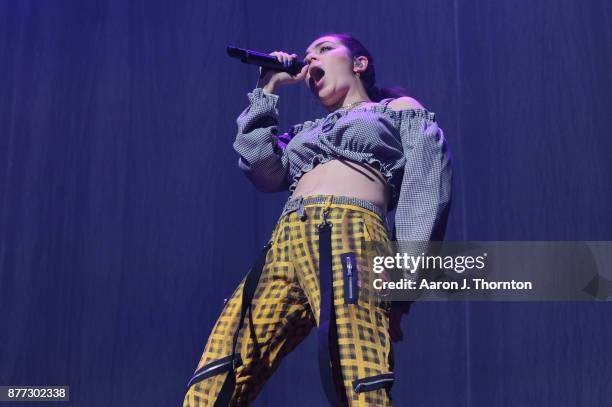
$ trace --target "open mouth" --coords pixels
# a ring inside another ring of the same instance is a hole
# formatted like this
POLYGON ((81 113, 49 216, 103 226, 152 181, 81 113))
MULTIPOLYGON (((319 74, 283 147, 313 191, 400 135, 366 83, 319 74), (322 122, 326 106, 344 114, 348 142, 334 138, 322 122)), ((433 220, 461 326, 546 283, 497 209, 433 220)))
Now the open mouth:
POLYGON ((321 80, 325 74, 325 72, 322 68, 318 67, 312 67, 310 70, 310 78, 309 83, 310 81, 310 87, 313 88, 318 85, 321 80))

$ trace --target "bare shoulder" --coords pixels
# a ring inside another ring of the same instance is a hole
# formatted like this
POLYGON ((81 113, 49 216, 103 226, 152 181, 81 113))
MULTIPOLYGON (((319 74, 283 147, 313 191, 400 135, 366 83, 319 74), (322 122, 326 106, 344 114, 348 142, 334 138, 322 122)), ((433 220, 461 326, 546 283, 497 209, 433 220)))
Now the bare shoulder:
POLYGON ((389 102, 388 106, 393 110, 415 109, 424 109, 424 106, 414 98, 407 96, 403 96, 392 100, 389 102))

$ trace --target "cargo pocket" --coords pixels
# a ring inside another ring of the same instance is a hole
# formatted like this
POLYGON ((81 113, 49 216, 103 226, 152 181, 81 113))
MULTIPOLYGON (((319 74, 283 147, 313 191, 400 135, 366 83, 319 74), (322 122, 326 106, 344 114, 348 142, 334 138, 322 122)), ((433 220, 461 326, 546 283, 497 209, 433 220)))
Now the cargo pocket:
MULTIPOLYGON (((232 358, 230 354, 229 356, 218 359, 205 365, 196 371, 189 382, 187 386, 188 388, 197 383, 208 378, 224 373, 228 371, 232 368, 232 358)), ((238 366, 242 364, 240 356, 238 353, 235 357, 235 365, 238 366)))
POLYGON ((381 375, 371 376, 366 378, 353 381, 353 389, 355 393, 359 393, 385 388, 390 390, 394 382, 394 373, 379 374, 381 375))
POLYGON ((352 304, 357 304, 359 295, 357 257, 355 252, 348 252, 340 255, 342 264, 343 276, 344 297, 345 303, 352 304))

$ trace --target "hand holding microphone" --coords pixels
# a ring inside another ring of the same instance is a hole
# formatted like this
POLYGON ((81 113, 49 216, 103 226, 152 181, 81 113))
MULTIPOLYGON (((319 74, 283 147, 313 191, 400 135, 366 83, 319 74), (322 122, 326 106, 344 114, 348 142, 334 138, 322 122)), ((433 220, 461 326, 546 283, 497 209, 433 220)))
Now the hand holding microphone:
POLYGON ((228 46, 227 51, 230 56, 238 58, 244 63, 256 65, 260 66, 260 75, 258 80, 257 87, 262 87, 267 93, 275 93, 279 86, 293 84, 304 80, 309 65, 303 61, 299 61, 297 54, 290 54, 280 51, 275 51, 269 54, 228 46))
MULTIPOLYGON (((266 86, 266 85, 271 84, 273 88, 277 88, 282 85, 293 84, 302 81, 304 78, 308 69, 308 65, 303 65, 300 71, 295 76, 289 73, 284 71, 273 70, 269 68, 260 67, 260 76, 258 81, 258 85, 266 86)), ((269 54, 279 59, 277 60, 288 67, 298 58, 296 54, 290 54, 280 51, 275 51, 269 54)))

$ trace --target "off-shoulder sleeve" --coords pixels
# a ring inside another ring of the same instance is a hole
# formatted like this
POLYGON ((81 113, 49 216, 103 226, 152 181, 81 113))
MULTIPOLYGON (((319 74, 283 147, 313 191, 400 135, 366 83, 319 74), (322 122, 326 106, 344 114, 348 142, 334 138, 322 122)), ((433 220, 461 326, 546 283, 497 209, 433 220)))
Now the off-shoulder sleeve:
POLYGON ((264 92, 262 88, 256 88, 247 94, 250 104, 237 118, 238 133, 233 144, 234 149, 240 156, 237 164, 259 191, 267 192, 275 192, 288 190, 288 183, 287 176, 289 165, 284 150, 277 142, 279 115, 277 107, 278 95, 264 92))
MULTIPOLYGON (((393 239, 398 241, 398 249, 416 256, 429 252, 428 241, 443 241, 451 203, 452 181, 451 155, 443 132, 435 120, 435 114, 424 109, 409 109, 398 112, 400 123, 400 134, 406 161, 400 192, 396 209, 394 226, 392 234, 393 239)), ((418 269, 409 275, 403 274, 406 278, 418 280, 422 277, 418 269)), ((407 310, 411 303, 397 304, 407 310)))

